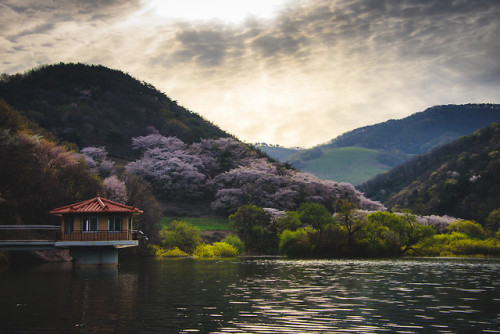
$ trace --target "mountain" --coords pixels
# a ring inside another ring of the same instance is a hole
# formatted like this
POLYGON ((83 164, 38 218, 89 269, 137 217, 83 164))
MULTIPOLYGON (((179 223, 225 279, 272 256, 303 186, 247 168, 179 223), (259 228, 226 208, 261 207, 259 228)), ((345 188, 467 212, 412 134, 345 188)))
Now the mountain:
POLYGON ((51 132, 53 136, 62 140, 74 143, 80 148, 90 146, 105 146, 111 156, 120 156, 130 160, 133 156, 131 138, 152 133, 159 133, 165 136, 175 136, 184 141, 190 143, 206 138, 230 137, 231 136, 197 114, 185 109, 149 84, 138 80, 125 73, 98 65, 62 64, 45 65, 27 72, 10 76, 2 75, 0 82, 0 98, 14 108, 22 112, 26 118, 51 132))
POLYGON ((265 151, 271 156, 281 161, 287 161, 300 170, 310 172, 319 177, 339 181, 345 181, 358 185, 380 173, 386 171, 419 154, 425 153, 441 145, 448 143, 461 136, 469 134, 480 128, 500 120, 500 105, 494 104, 468 104, 466 105, 452 105, 436 106, 399 120, 391 120, 381 123, 356 129, 337 137, 327 144, 322 145, 283 157, 275 156, 272 151, 265 151))
POLYGON ((269 145, 265 143, 256 143, 255 146, 257 148, 271 157, 281 162, 286 162, 290 160, 290 157, 303 150, 304 149, 296 148, 289 148, 278 146, 269 145))
POLYGON ((438 146, 452 141, 460 136, 469 134, 500 119, 500 104, 467 104, 465 105, 449 105, 435 106, 402 119, 388 121, 370 126, 362 127, 346 133, 332 140, 326 147, 336 147, 357 146, 393 152, 400 151, 410 154, 420 154, 425 153, 438 146))
MULTIPOLYGON (((333 202, 340 198, 348 199, 359 207, 365 209, 383 209, 382 205, 366 198, 351 185, 325 180, 291 169, 286 165, 270 159, 261 152, 231 136, 200 116, 183 108, 149 84, 140 81, 120 71, 100 66, 77 64, 45 65, 26 73, 0 77, 0 216, 0 222, 25 223, 36 219, 27 219, 19 213, 28 212, 36 217, 56 206, 63 206, 70 196, 83 197, 99 192, 104 195, 139 200, 145 205, 158 200, 164 214, 171 216, 229 214, 235 212, 240 205, 249 204, 281 210, 294 210, 303 202, 319 202, 332 210, 333 202), (26 182, 27 178, 37 180, 41 174, 44 186, 36 186, 36 182, 26 182), (34 210, 26 210, 41 200, 47 199, 34 210), (78 174, 87 183, 73 181, 78 174), (72 165, 76 166, 74 173, 65 174, 72 165), (152 196, 144 196, 140 188, 148 192, 152 196), (56 162, 60 163, 55 170, 51 169, 56 162), (51 191, 46 196, 41 188, 51 191)), ((143 208, 134 201, 128 204, 143 208)))
POLYGON ((500 124, 493 122, 490 126, 478 130, 471 135, 462 137, 453 142, 437 148, 428 153, 418 156, 387 172, 376 177, 360 186, 367 196, 380 200, 389 208, 404 207, 411 209, 415 213, 424 215, 429 214, 447 215, 475 220, 482 223, 490 212, 500 207, 500 141, 500 124))

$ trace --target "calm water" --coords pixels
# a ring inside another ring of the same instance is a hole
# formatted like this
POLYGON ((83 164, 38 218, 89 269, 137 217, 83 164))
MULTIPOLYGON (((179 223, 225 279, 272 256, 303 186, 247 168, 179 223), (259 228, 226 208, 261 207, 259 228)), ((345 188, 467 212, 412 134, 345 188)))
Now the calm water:
POLYGON ((404 333, 423 332, 500 332, 500 259, 414 259, 392 260, 329 260, 307 261, 274 259, 196 260, 195 259, 134 262, 123 261, 119 268, 98 268, 74 269, 68 263, 19 268, 0 269, 0 333, 7 333, 203 333, 265 333, 398 332, 404 333))

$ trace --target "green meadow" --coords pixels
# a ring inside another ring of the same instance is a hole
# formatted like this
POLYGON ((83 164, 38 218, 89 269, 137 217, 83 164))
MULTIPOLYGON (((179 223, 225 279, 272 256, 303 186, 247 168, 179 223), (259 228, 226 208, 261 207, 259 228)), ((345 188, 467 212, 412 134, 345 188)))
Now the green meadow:
POLYGON ((314 159, 302 161, 304 165, 301 170, 312 173, 321 178, 347 182, 358 185, 380 173, 387 171, 389 167, 377 161, 378 150, 371 149, 360 147, 340 147, 338 148, 331 148, 323 149, 320 157, 314 159))
POLYGON ((229 225, 229 221, 227 217, 175 217, 177 218, 169 217, 163 217, 161 221, 163 226, 169 223, 174 220, 178 220, 190 223, 192 225, 203 231, 208 230, 224 230, 231 231, 234 229, 229 225))

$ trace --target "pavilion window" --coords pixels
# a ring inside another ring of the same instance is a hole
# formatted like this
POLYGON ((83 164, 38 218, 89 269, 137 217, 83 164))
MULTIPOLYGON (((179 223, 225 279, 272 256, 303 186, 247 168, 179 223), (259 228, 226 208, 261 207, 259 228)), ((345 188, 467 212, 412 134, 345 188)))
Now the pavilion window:
POLYGON ((122 218, 119 216, 111 216, 113 217, 108 217, 108 230, 111 231, 117 232, 121 231, 122 225, 122 218))
POLYGON ((94 232, 98 231, 98 218, 96 217, 83 217, 82 220, 82 229, 81 227, 82 232, 94 232))

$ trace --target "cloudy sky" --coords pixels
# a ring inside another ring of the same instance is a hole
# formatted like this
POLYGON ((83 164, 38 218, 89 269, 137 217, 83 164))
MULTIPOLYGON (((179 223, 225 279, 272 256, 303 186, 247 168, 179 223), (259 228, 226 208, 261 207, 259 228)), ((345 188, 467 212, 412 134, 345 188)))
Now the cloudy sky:
POLYGON ((278 0, 74 0, 0 0, 0 73, 24 72, 40 64, 67 62, 98 64, 121 70, 154 85, 173 99, 245 141, 308 147, 326 142, 348 130, 394 118, 401 118, 435 105, 485 102, 500 103, 500 0, 278 0))

